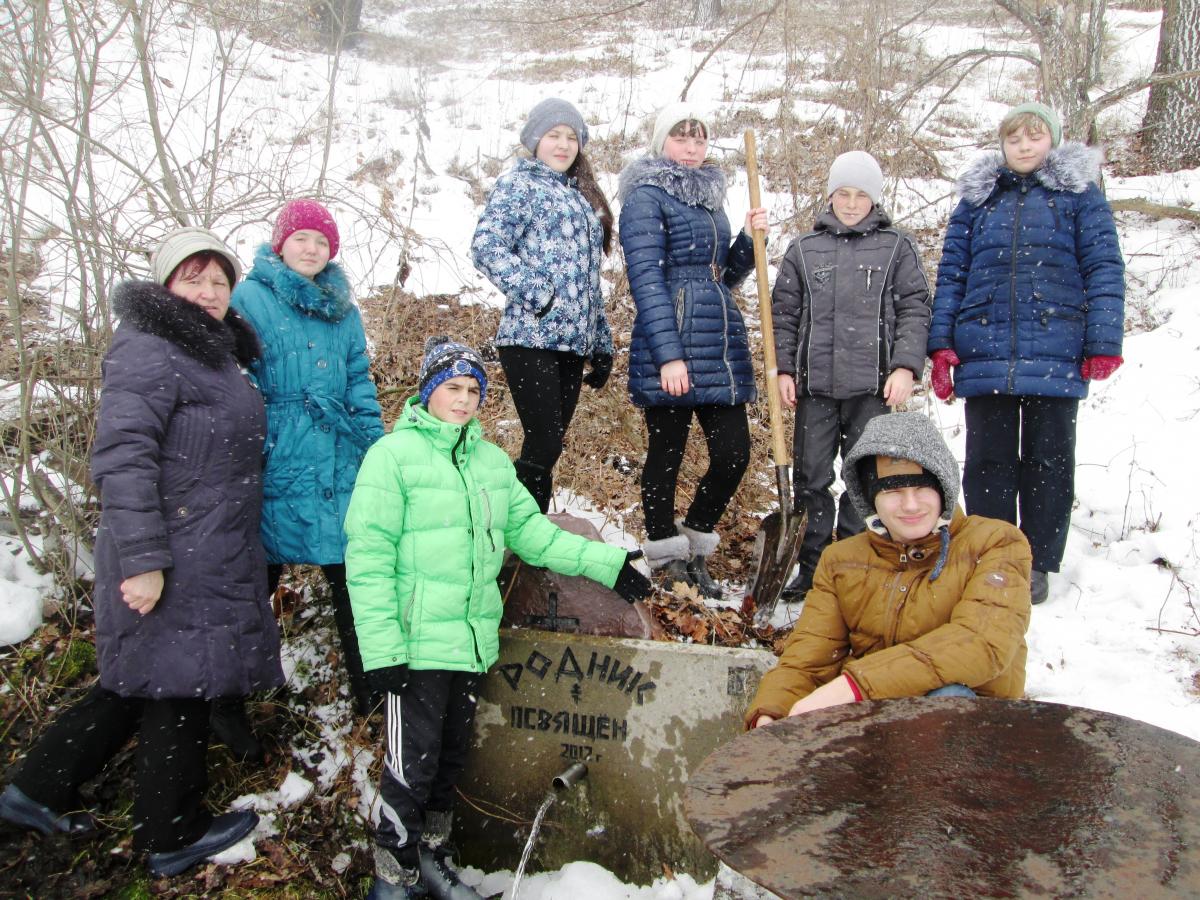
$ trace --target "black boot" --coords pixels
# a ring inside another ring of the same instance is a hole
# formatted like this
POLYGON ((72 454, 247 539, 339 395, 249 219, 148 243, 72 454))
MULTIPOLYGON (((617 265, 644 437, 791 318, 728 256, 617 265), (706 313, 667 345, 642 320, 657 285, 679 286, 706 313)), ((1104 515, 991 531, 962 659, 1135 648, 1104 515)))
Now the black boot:
POLYGON ((723 596, 723 592, 720 586, 711 576, 707 568, 705 556, 695 556, 686 564, 686 570, 702 596, 706 598, 720 600, 723 596))
POLYGON ((1037 605, 1045 601, 1048 596, 1048 573, 1034 569, 1031 575, 1031 601, 1033 605, 1037 605))
POLYGON ((375 878, 366 900, 411 900, 411 898, 425 898, 429 896, 419 870, 401 864, 392 852, 385 848, 376 845, 374 849, 375 878))
POLYGON ((243 698, 221 698, 213 701, 210 719, 210 724, 213 735, 219 743, 223 743, 237 760, 260 765, 264 763, 264 749, 252 731, 247 719, 243 698))
POLYGON ((783 589, 781 593, 781 600, 786 603, 796 603, 803 602, 808 591, 812 588, 813 578, 813 573, 802 567, 799 572, 783 589))

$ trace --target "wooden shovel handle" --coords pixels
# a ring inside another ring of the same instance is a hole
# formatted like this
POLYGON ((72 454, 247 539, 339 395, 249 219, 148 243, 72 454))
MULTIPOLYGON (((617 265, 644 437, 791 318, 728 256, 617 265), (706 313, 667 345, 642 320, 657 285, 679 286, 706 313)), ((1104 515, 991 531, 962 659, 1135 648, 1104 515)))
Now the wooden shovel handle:
MULTIPOLYGON (((773 460, 776 466, 790 465, 790 460, 787 455, 778 385, 778 376, 773 329, 773 318, 768 280, 764 232, 754 229, 752 233, 753 247, 763 340, 773 460)), ((756 141, 753 129, 746 129, 744 137, 751 209, 761 207, 761 201, 756 152, 756 141)))

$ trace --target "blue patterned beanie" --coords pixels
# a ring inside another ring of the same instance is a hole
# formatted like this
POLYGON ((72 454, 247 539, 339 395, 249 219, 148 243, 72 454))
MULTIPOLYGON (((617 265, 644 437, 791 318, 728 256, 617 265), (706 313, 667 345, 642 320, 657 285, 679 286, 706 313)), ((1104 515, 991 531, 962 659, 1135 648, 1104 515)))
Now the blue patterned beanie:
POLYGON ((427 338, 424 349, 425 353, 420 370, 419 383, 419 398, 421 403, 427 406, 431 394, 443 382, 458 376, 473 376, 480 384, 480 408, 485 400, 488 380, 484 370, 483 360, 475 350, 464 344, 453 341, 446 335, 427 338))

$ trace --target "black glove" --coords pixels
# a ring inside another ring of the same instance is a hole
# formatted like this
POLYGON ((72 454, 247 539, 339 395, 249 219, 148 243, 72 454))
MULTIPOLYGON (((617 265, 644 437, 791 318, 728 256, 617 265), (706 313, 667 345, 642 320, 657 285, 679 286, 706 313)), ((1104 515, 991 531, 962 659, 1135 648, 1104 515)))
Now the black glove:
POLYGON ((620 570, 613 589, 617 594, 630 603, 649 597, 653 592, 653 587, 650 580, 633 567, 632 561, 642 556, 641 550, 628 554, 620 570))
POLYGON ((401 664, 372 670, 365 672, 368 684, 375 692, 397 694, 401 693, 408 680, 408 669, 406 665, 401 664))
POLYGON ((611 354, 603 353, 598 353, 590 356, 590 371, 582 379, 583 383, 596 390, 602 389, 609 379, 613 365, 613 358, 611 354))

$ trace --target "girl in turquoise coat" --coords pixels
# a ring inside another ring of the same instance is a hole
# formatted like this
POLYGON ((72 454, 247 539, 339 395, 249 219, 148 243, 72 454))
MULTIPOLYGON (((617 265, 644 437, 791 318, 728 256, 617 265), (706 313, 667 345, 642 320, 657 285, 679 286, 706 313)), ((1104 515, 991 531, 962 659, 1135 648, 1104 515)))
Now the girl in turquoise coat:
POLYGON ((381 818, 375 836, 376 880, 369 897, 424 897, 431 881, 435 896, 472 896, 448 867, 442 844, 449 835, 455 784, 465 762, 480 678, 498 658, 502 599, 496 582, 507 547, 528 563, 566 574, 585 575, 611 588, 631 602, 650 593, 649 581, 631 566, 627 551, 565 532, 543 515, 502 448, 485 440, 475 413, 485 398, 487 382, 480 356, 470 348, 440 336, 427 342, 417 396, 410 398, 393 430, 369 451, 360 471, 346 521, 346 564, 352 603, 368 680, 386 699, 386 761, 381 778, 381 818))
POLYGON ((292 200, 281 209, 270 242, 259 248, 247 279, 234 290, 232 305, 259 333, 264 353, 250 371, 264 398, 267 412, 262 537, 267 557, 269 590, 275 592, 285 564, 320 564, 331 589, 335 618, 353 696, 360 715, 371 710, 371 693, 363 675, 345 576, 342 527, 357 471, 368 448, 383 434, 382 416, 369 370, 365 332, 344 271, 334 260, 339 247, 339 230, 327 209, 312 200, 292 200))

